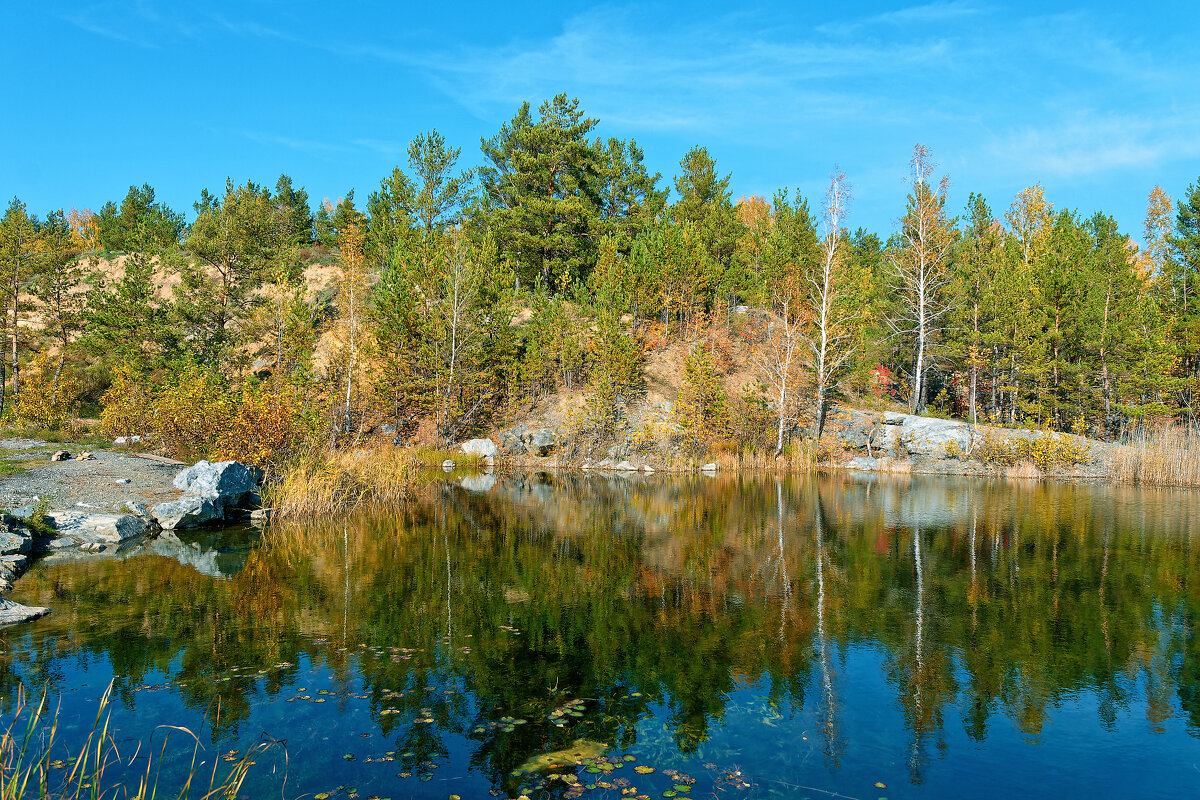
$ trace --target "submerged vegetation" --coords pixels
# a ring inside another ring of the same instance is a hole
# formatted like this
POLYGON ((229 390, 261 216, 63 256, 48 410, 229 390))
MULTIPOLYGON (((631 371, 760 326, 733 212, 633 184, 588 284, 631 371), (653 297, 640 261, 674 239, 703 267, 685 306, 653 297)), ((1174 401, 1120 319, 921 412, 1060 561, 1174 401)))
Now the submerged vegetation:
MULTIPOLYGON (((104 437, 137 436, 171 456, 236 458, 273 471, 296 460, 308 474, 371 440, 444 447, 533 418, 551 421, 570 450, 581 457, 649 443, 643 430, 672 458, 766 464, 785 454, 792 465, 807 465, 833 452, 821 439, 828 405, 839 403, 959 416, 970 421, 1068 432, 1140 446, 1158 427, 1174 425, 1189 443, 1200 430, 1195 401, 1200 384, 1197 291, 1200 275, 1200 184, 1174 202, 1158 187, 1151 194, 1140 248, 1102 211, 1057 209, 1037 184, 1020 192, 1002 212, 974 193, 961 211, 948 207, 948 184, 927 148, 915 145, 908 168, 909 195, 894 232, 855 228, 849 175, 832 173, 822 199, 782 189, 772 197, 733 197, 729 181, 705 146, 689 149, 670 183, 647 170, 637 142, 603 137, 577 101, 560 94, 535 108, 526 102, 481 148, 478 168, 462 168, 463 154, 434 130, 414 137, 405 159, 359 205, 354 194, 316 204, 284 174, 271 187, 250 181, 200 193, 190 221, 143 185, 98 210, 53 210, 39 218, 15 197, 0 220, 0 332, 10 357, 0 368, 0 417, 18 427, 60 428, 97 413, 104 437)), ((1185 469, 1121 468, 1131 480, 1192 480, 1185 469)), ((339 503, 361 489, 333 488, 318 504, 339 503)), ((1034 453, 1023 459, 1036 466, 1074 456, 1034 453)))

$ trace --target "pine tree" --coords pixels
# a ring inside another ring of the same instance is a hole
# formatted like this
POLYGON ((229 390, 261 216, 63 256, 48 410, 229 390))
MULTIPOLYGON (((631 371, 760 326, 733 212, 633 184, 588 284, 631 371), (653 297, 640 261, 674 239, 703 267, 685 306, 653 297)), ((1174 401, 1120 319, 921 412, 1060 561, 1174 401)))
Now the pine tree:
MULTIPOLYGON (((20 388, 19 374, 20 366, 19 358, 20 316, 25 304, 22 295, 22 287, 35 273, 39 257, 40 243, 37 219, 28 214, 25 204, 14 196, 0 221, 0 280, 7 311, 6 317, 8 337, 10 347, 12 379, 12 394, 14 402, 19 398, 20 388)), ((0 395, 4 392, 4 370, 0 365, 0 395)), ((3 398, 0 396, 0 413, 3 409, 3 398)))
POLYGON ((527 101, 494 137, 480 142, 486 165, 479 170, 487 224, 495 237, 502 254, 516 265, 518 278, 528 285, 539 283, 548 291, 562 291, 588 274, 596 256, 592 245, 599 213, 599 155, 587 138, 597 121, 584 116, 577 99, 569 100, 564 93, 542 103, 535 118, 527 101))

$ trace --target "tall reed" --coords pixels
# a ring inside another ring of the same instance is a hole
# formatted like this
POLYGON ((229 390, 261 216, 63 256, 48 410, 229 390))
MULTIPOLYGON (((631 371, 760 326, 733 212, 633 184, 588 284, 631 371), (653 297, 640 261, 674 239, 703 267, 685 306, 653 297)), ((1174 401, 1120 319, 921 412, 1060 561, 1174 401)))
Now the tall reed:
POLYGON ((1190 434, 1184 429, 1172 425, 1159 428, 1128 443, 1116 447, 1111 458, 1110 467, 1112 477, 1119 482, 1167 486, 1200 486, 1200 438, 1190 434))
POLYGON ((205 776, 200 773, 202 745, 197 734, 182 726, 164 725, 155 730, 163 734, 158 752, 150 752, 144 770, 127 779, 123 773, 136 762, 141 750, 140 743, 128 758, 122 757, 111 729, 112 682, 102 695, 92 728, 80 746, 77 755, 71 757, 59 744, 59 717, 57 709, 50 715, 48 694, 44 691, 36 701, 30 700, 23 686, 18 686, 16 702, 9 726, 0 732, 0 800, 72 800, 110 798, 129 798, 133 800, 157 800, 160 794, 180 800, 209 800, 237 797, 257 757, 282 744, 264 738, 240 756, 213 760, 212 771, 205 776), (169 789, 162 787, 162 768, 171 736, 177 733, 191 740, 191 761, 181 783, 169 789), (231 763, 227 774, 218 776, 218 760, 231 763))
POLYGON ((343 511, 360 505, 400 503, 410 498, 417 483, 417 467, 407 450, 390 445, 383 445, 369 450, 335 451, 314 454, 302 458, 283 471, 279 479, 266 490, 266 499, 275 516, 288 517, 312 516, 343 511))

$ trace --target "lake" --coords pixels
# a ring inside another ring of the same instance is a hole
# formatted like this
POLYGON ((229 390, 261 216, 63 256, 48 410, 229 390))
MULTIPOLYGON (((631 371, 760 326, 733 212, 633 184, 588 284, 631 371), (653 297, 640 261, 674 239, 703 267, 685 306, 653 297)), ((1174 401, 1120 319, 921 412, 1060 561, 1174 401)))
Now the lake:
MULTIPOLYGON (((439 483, 403 511, 276 528, 262 536, 247 528, 167 537, 126 558, 39 562, 18 584, 12 599, 55 609, 47 619, 0 631, 0 701, 10 715, 19 685, 49 689, 60 709, 60 738, 69 745, 91 728, 102 692, 113 682, 115 737, 125 757, 160 745, 167 723, 200 731, 206 770, 266 734, 285 743, 259 758, 241 795, 248 797, 561 797, 1062 798, 1195 796, 1200 790, 1200 493, 1104 486, 838 474, 812 477, 718 476, 619 478, 533 475, 439 483)), ((172 736, 166 762, 169 778, 191 754, 182 736, 172 736)))

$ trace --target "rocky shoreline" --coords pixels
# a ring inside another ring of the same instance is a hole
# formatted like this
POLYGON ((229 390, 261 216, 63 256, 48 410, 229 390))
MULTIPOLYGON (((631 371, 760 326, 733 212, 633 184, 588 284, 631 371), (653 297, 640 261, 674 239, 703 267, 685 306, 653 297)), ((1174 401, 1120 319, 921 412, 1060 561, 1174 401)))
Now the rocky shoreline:
MULTIPOLYGON (((1061 480, 1099 480, 1110 476, 1111 444, 1074 435, 985 425, 974 426, 966 422, 892 412, 873 412, 856 409, 840 409, 830 412, 821 442, 834 449, 821 464, 820 469, 993 477, 1040 477, 1061 480), (1061 450, 1069 449, 1082 456, 1078 461, 1018 465, 982 456, 981 452, 1001 446, 1017 451, 1034 442, 1061 450)), ((498 445, 488 440, 503 466, 521 469, 577 470, 618 474, 666 472, 712 472, 718 469, 716 462, 698 462, 663 444, 639 449, 631 430, 600 453, 569 458, 563 455, 564 434, 548 422, 519 425, 498 434, 498 445)), ((726 470, 743 468, 727 461, 719 467, 726 470)), ((769 459, 758 467, 772 468, 769 459)))
MULTIPOLYGON (((203 461, 179 471, 177 465, 149 462, 141 457, 105 452, 102 457, 78 461, 56 458, 0 482, 0 495, 22 501, 11 506, 12 512, 0 512, 0 595, 8 592, 34 557, 44 554, 115 554, 133 544, 177 530, 212 525, 245 518, 262 504, 258 491, 262 476, 258 470, 233 461, 211 463, 203 461), (128 476, 113 479, 114 472, 128 476)), ((29 621, 49 613, 48 609, 22 606, 0 597, 0 626, 29 621)))

